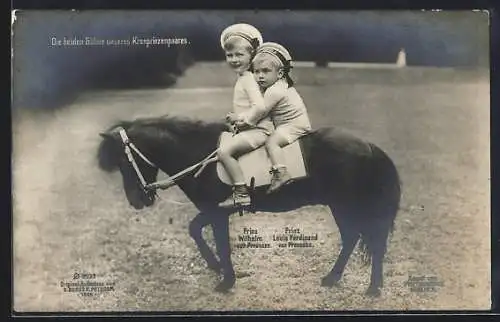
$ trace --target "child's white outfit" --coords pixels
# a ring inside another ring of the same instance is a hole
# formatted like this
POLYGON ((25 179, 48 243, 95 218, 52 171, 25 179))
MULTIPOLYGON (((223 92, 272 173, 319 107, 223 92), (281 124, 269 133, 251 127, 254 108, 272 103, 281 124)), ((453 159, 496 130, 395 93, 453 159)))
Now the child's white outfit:
POLYGON ((233 110, 243 121, 251 126, 250 129, 242 131, 235 135, 234 139, 243 139, 255 149, 263 145, 266 141, 270 133, 274 130, 274 126, 269 114, 270 107, 267 107, 265 103, 259 88, 251 72, 247 71, 238 77, 238 78, 234 88, 233 105, 233 110))
POLYGON ((294 87, 288 87, 288 83, 281 79, 267 89, 264 95, 266 104, 272 105, 270 112, 270 116, 276 128, 272 135, 279 135, 286 139, 289 144, 293 142, 302 136, 310 132, 312 128, 305 105, 300 95, 294 87))

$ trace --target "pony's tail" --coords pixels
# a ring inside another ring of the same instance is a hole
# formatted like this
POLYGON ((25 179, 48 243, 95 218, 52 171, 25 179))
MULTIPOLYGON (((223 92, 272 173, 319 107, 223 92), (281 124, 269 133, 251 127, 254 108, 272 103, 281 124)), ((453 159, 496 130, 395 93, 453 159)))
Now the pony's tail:
POLYGON ((393 162, 385 152, 375 145, 370 143, 372 154, 368 159, 369 164, 365 169, 371 173, 365 178, 372 178, 367 184, 371 192, 370 197, 366 203, 364 211, 369 212, 368 220, 361 226, 359 247, 362 257, 363 265, 369 265, 374 251, 377 249, 385 255, 388 239, 392 234, 394 230, 394 221, 400 206, 401 190, 401 184, 398 172, 393 162))

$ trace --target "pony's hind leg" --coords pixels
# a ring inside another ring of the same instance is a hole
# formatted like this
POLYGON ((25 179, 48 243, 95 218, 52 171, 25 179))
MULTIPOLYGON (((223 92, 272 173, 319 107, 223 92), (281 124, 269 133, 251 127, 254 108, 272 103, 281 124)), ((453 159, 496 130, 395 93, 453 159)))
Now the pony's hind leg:
POLYGON ((221 266, 211 249, 209 248, 202 235, 202 229, 207 225, 211 224, 210 217, 200 212, 189 224, 189 233, 195 242, 200 253, 203 259, 206 261, 208 268, 218 273, 220 272, 221 266))
POLYGON ((342 277, 345 268, 357 242, 359 238, 359 233, 348 224, 342 217, 334 215, 335 220, 337 223, 341 236, 342 243, 342 247, 337 259, 333 267, 329 273, 321 279, 321 285, 327 287, 331 287, 338 284, 338 283, 342 277))
POLYGON ((369 247, 368 251, 370 252, 372 266, 370 280, 370 284, 365 294, 369 296, 374 296, 376 297, 381 295, 381 289, 383 286, 383 262, 386 250, 386 245, 388 234, 383 231, 377 231, 375 230, 371 232, 372 236, 368 236, 369 247))
POLYGON ((380 249, 378 250, 374 249, 372 255, 372 267, 370 280, 370 284, 366 292, 366 295, 371 296, 377 297, 381 295, 381 289, 383 286, 383 262, 384 252, 380 249))

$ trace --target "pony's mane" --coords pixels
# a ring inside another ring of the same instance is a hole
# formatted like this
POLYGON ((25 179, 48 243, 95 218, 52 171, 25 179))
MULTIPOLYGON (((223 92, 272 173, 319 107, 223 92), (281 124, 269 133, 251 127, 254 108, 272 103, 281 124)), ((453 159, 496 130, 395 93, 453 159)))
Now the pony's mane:
POLYGON ((222 122, 207 122, 197 119, 185 117, 164 115, 159 117, 150 117, 138 118, 134 120, 122 120, 117 122, 107 129, 112 131, 120 126, 126 130, 133 128, 155 128, 160 131, 168 131, 175 134, 196 133, 219 132, 223 130, 225 126, 222 122))

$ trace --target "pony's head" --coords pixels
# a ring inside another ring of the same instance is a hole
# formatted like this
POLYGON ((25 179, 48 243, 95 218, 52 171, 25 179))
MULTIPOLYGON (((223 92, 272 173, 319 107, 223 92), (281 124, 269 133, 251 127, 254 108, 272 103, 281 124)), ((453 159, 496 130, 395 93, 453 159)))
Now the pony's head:
MULTIPOLYGON (((155 192, 144 190, 136 171, 127 156, 122 138, 119 132, 120 127, 124 129, 131 142, 136 146, 138 150, 163 171, 170 175, 178 172, 206 157, 216 146, 219 135, 225 128, 225 124, 221 122, 206 123, 201 121, 178 117, 170 117, 166 115, 161 117, 137 119, 133 121, 119 122, 100 135, 102 139, 98 151, 98 157, 99 167, 108 172, 120 170, 123 180, 123 184, 127 199, 132 206, 137 209, 150 206, 154 203, 155 192)), ((155 182, 159 169, 145 162, 133 148, 131 152, 137 165, 147 184, 155 182)))
MULTIPOLYGON (((129 204, 136 209, 152 206, 155 200, 155 195, 154 191, 147 191, 143 189, 141 182, 132 164, 129 160, 125 152, 125 147, 119 133, 116 129, 118 126, 113 127, 115 128, 99 134, 102 138, 98 151, 98 162, 101 169, 108 172, 119 170, 122 177, 124 190, 129 204)), ((158 173, 158 168, 152 166, 138 156, 136 151, 131 152, 138 167, 146 182, 151 183, 155 181, 158 173)), ((128 128, 124 123, 121 126, 126 129, 128 128)))

